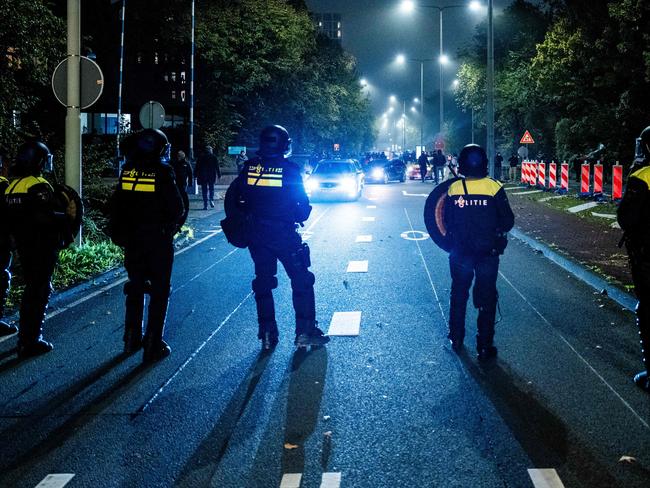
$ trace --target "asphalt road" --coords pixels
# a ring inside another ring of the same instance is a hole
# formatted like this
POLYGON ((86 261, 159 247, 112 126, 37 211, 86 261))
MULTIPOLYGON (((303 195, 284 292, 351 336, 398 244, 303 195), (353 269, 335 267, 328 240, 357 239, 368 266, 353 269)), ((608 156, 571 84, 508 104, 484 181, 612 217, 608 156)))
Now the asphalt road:
POLYGON ((74 474, 67 487, 373 487, 559 487, 650 487, 650 397, 633 386, 630 376, 641 367, 633 315, 580 282, 521 242, 512 239, 502 260, 499 288, 502 318, 497 327, 498 361, 489 367, 478 366, 473 346, 476 312, 469 306, 466 352, 458 357, 445 342, 450 281, 446 254, 423 236, 422 208, 432 183, 369 185, 361 201, 348 203, 317 203, 303 231, 311 247, 319 324, 326 331, 335 312, 361 312, 359 336, 333 338, 327 347, 300 354, 294 351, 290 283, 282 271, 275 296, 281 336, 278 348, 270 355, 259 355, 255 309, 250 289, 253 267, 247 251, 231 248, 218 229, 219 211, 197 221, 197 240, 176 257, 167 335, 173 354, 154 366, 141 366, 140 355, 125 357, 121 354, 123 299, 121 282, 107 283, 59 303, 46 325, 46 337, 56 344, 53 353, 21 363, 14 359, 15 337, 0 342, 0 487, 34 487, 51 474, 74 474), (349 261, 368 261, 368 272, 346 273, 349 261), (372 235, 372 242, 355 242, 358 235, 372 235), (621 456, 632 456, 637 462, 619 463, 621 456))

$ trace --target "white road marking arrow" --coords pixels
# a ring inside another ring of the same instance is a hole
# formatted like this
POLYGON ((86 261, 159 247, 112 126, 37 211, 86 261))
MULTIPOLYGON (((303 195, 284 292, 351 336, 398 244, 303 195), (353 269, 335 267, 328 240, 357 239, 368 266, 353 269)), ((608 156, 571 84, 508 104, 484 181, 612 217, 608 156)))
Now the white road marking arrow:
POLYGON ((412 196, 421 197, 425 197, 425 198, 429 196, 428 194, 413 194, 409 193, 404 190, 402 192, 404 196, 412 196))

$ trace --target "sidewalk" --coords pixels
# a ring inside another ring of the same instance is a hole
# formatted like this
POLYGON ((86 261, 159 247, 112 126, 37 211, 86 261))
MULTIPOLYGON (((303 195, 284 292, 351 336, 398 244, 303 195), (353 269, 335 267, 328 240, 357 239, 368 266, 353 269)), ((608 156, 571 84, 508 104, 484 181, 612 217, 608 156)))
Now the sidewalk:
POLYGON ((515 226, 529 236, 545 244, 559 254, 578 262, 603 278, 608 282, 628 292, 632 292, 632 282, 625 249, 617 246, 623 234, 616 222, 616 205, 610 202, 597 203, 590 199, 578 199, 575 189, 565 196, 559 196, 552 192, 539 191, 516 184, 505 183, 505 187, 515 215, 515 226))

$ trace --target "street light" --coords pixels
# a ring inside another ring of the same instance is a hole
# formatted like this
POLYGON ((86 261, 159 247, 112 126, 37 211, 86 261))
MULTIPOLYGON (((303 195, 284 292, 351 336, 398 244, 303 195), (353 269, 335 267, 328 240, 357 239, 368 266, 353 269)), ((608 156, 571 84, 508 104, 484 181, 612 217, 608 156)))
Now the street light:
MULTIPOLYGON (((439 28, 440 32, 439 43, 439 108, 440 112, 439 117, 439 133, 443 132, 444 116, 443 83, 444 83, 443 66, 450 60, 447 56, 443 54, 443 11, 452 8, 466 8, 466 5, 450 5, 446 6, 422 5, 417 5, 411 0, 403 0, 400 5, 400 10, 405 13, 412 13, 416 7, 425 8, 437 9, 439 13, 439 28)), ((470 8, 475 9, 471 5, 470 3, 470 8)))
MULTIPOLYGON (((424 80, 424 62, 435 61, 435 59, 431 59, 409 58, 408 61, 416 62, 420 63, 420 99, 415 98, 413 103, 421 103, 420 132, 420 146, 423 146, 424 142, 423 137, 424 115, 424 92, 423 88, 424 80)), ((400 54, 396 58, 396 62, 399 64, 404 64, 406 60, 405 56, 400 54)))

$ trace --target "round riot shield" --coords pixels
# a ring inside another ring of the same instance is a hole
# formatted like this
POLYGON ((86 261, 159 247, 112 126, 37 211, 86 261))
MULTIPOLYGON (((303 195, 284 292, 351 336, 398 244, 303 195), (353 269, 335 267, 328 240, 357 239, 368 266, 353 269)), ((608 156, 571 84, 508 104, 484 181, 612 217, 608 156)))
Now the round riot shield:
POLYGON ((435 187, 426 200, 424 211, 424 221, 428 232, 435 244, 445 251, 450 253, 452 243, 444 223, 445 207, 447 192, 451 184, 460 178, 454 178, 445 181, 435 187))
POLYGON ((84 210, 82 201, 79 195, 74 189, 69 186, 57 183, 53 185, 55 195, 59 210, 66 215, 66 219, 64 227, 62 230, 64 245, 67 246, 72 243, 79 232, 81 226, 84 210))

